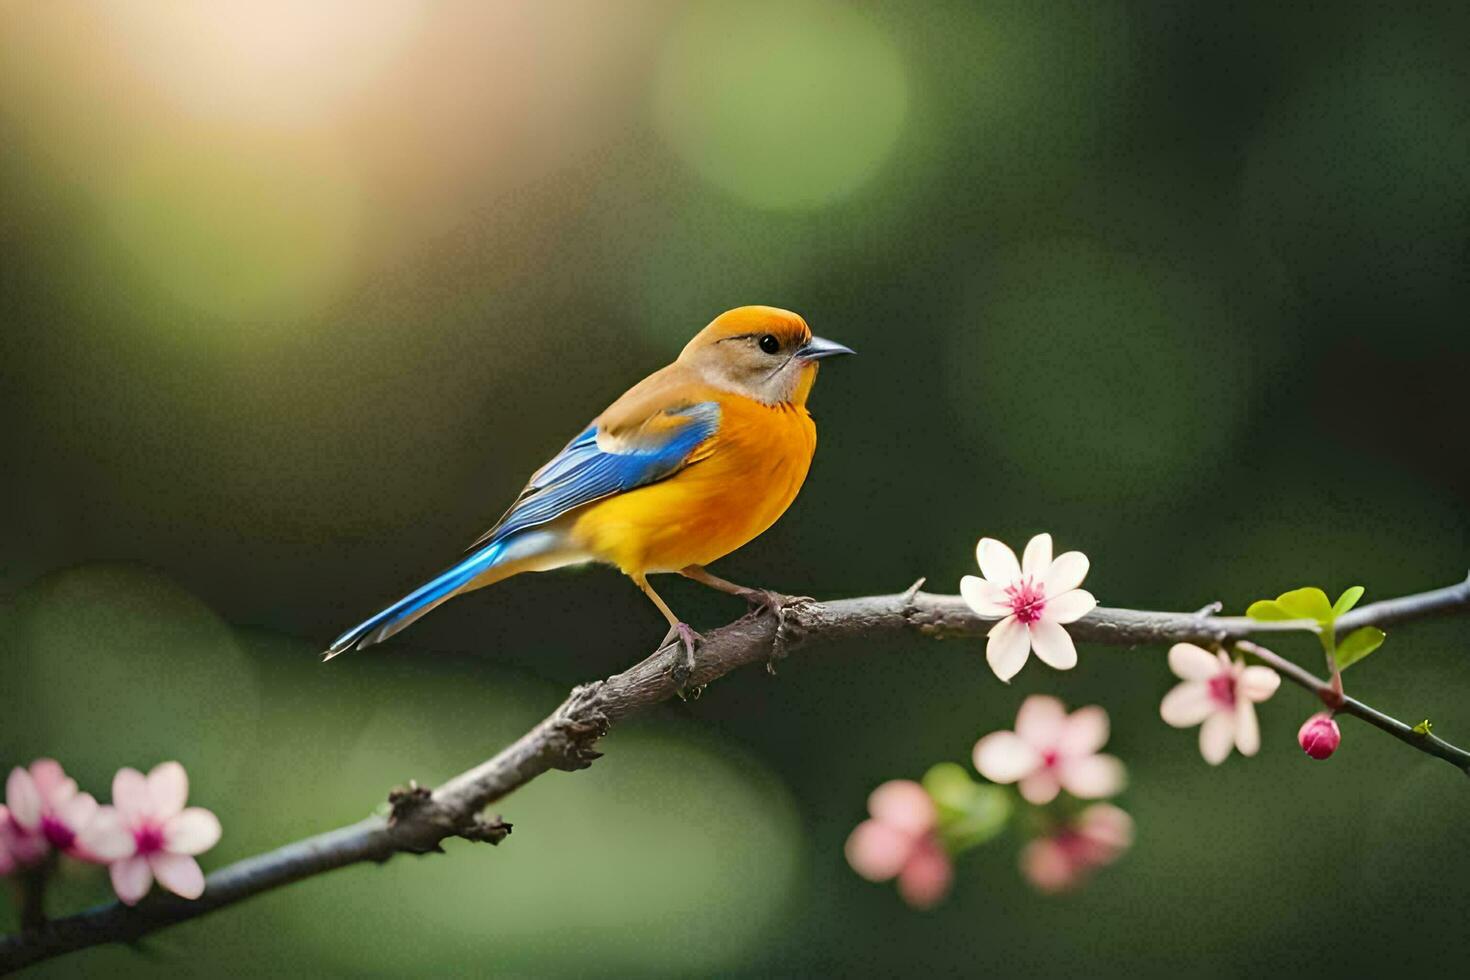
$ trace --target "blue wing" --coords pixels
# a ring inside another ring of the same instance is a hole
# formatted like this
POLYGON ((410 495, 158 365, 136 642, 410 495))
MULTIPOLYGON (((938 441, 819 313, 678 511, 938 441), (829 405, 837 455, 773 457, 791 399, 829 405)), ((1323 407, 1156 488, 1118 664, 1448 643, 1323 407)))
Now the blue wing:
POLYGON ((660 413, 673 425, 659 428, 648 436, 626 440, 626 448, 610 451, 598 446, 598 426, 590 426, 533 475, 526 488, 498 523, 470 547, 474 548, 486 541, 498 541, 529 528, 544 524, 584 504, 666 478, 681 469, 695 449, 718 430, 722 410, 715 401, 692 404, 660 413))
POLYGON ((584 504, 659 480, 681 470, 697 447, 718 430, 721 412, 716 402, 703 402, 661 412, 642 427, 619 439, 617 451, 605 450, 597 445, 598 427, 591 425, 537 472, 501 521, 471 546, 472 554, 390 606, 340 636, 325 653, 325 659, 387 639, 472 582, 504 562, 517 560, 547 545, 548 533, 530 531, 584 504))

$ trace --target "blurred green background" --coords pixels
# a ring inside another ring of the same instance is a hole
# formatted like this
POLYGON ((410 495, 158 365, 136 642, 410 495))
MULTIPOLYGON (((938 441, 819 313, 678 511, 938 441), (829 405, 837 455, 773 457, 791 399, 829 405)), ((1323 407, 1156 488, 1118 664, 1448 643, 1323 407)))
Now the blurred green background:
MULTIPOLYGON (((1456 582, 1469 565, 1464 380, 1470 364, 1470 92, 1465 4, 749 3, 210 2, 144 5, 0 1, 0 494, 1 764, 52 754, 103 797, 115 768, 179 758, 226 829, 206 868, 360 817, 408 777, 431 785, 489 755, 553 707, 571 686, 641 659, 664 629, 651 605, 607 569, 523 577, 450 604, 387 646, 322 667, 314 656, 329 639, 454 558, 568 436, 724 308, 752 302, 789 306, 863 355, 825 371, 813 400, 822 443, 806 490, 782 523, 716 569, 734 579, 826 597, 901 590, 920 575, 953 592, 981 533, 1019 544, 1040 529, 1093 557, 1089 586, 1105 604, 1174 609, 1246 602, 1299 585, 1365 585, 1372 599, 1456 582)), ((335 872, 123 949, 96 950, 41 967, 39 975, 280 973, 1193 975, 1452 972, 1466 961, 1468 785, 1448 768, 1351 721, 1331 762, 1309 763, 1292 736, 1313 706, 1292 688, 1262 708, 1263 752, 1212 770, 1156 710, 1171 681, 1160 649, 1087 648, 1067 675, 1031 666, 1008 688, 985 669, 982 644, 886 639, 789 662, 776 679, 752 669, 617 730, 589 772, 547 775, 495 808, 516 826, 506 844, 335 872), (1035 690, 1109 708, 1139 835, 1134 851, 1076 896, 1038 897, 1016 875, 1014 836, 965 856, 951 900, 923 914, 847 870, 841 848, 873 785, 967 753, 1035 690)), ((1406 625, 1348 677, 1353 693, 1463 744, 1470 739, 1470 681, 1460 623, 1406 625)), ((739 603, 672 581, 664 595, 699 627, 731 620, 739 603)), ((106 898, 105 877, 78 868, 57 888, 57 909, 106 898)), ((1282 649, 1318 665, 1308 638, 1282 649)))

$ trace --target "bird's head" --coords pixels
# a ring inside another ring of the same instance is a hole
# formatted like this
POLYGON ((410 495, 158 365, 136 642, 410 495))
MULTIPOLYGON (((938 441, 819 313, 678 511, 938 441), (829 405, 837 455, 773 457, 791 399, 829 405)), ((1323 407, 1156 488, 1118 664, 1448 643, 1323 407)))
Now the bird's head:
POLYGON ((698 372, 707 384, 768 404, 804 404, 815 377, 820 359, 854 352, 844 345, 814 336, 803 318, 792 312, 768 306, 745 306, 722 313, 687 344, 678 360, 698 372))

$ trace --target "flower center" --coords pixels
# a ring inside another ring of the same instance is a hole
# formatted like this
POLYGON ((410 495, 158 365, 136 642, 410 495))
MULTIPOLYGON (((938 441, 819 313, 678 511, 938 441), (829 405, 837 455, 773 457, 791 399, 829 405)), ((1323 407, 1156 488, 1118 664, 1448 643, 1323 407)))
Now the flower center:
POLYGON ((1221 673, 1211 678, 1208 682, 1208 692, 1211 700, 1217 705, 1223 708, 1234 708, 1236 701, 1236 686, 1234 677, 1227 673, 1221 673))
POLYGON ((41 831, 52 846, 60 850, 65 850, 71 848, 76 836, 73 830, 64 823, 49 814, 44 814, 41 821, 41 831))
POLYGON ((1005 590, 1014 615, 1023 624, 1030 624, 1040 620, 1045 604, 1044 586, 1040 583, 1035 583, 1029 578, 1025 578, 1005 590))
POLYGON ((1050 749, 1043 752, 1041 758, 1043 767, 1048 768, 1054 768, 1058 762, 1060 757, 1056 749, 1050 749))
POLYGON ((163 850, 164 840, 164 835, 161 827, 152 823, 147 823, 137 827, 134 831, 135 844, 138 855, 146 856, 163 850))

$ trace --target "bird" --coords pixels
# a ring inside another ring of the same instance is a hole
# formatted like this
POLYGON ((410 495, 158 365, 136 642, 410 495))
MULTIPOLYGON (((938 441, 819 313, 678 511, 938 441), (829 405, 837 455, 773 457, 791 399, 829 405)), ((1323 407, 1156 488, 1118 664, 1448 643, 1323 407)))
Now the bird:
POLYGON ((690 340, 675 360, 627 390, 534 474, 497 523, 470 545, 464 558, 336 639, 323 654, 323 660, 385 641, 452 597, 525 573, 596 561, 616 567, 645 594, 670 624, 659 650, 678 640, 684 648, 683 676, 693 669, 699 634, 670 608, 647 580, 652 574, 676 573, 780 615, 788 598, 770 590, 741 586, 708 572, 706 566, 744 546, 772 526, 791 505, 807 477, 816 446, 816 428, 806 405, 822 360, 854 352, 842 344, 815 336, 802 316, 779 307, 742 306, 720 314, 690 340))

